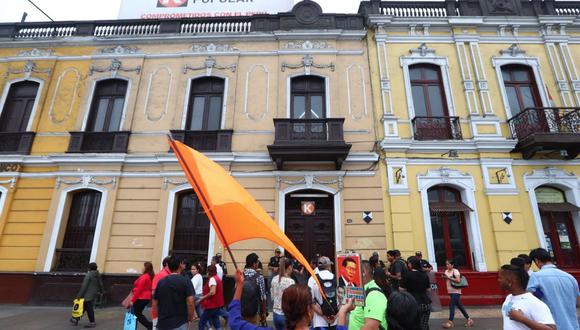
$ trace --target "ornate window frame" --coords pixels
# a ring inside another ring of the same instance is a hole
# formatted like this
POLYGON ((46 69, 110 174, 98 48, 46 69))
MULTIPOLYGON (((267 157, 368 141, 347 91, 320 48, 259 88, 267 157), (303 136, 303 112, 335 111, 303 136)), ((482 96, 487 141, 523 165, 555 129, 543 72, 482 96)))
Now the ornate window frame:
POLYGON ((78 184, 61 190, 54 223, 52 229, 46 258, 43 270, 44 272, 48 272, 52 271, 53 262, 58 238, 62 231, 66 229, 61 227, 66 220, 65 217, 67 216, 66 207, 70 207, 70 198, 75 191, 82 190, 93 190, 101 193, 101 198, 92 246, 91 249, 90 262, 96 262, 99 251, 99 243, 101 236, 102 227, 107 206, 109 189, 108 189, 91 184, 78 184))
MULTIPOLYGON (((563 191, 568 202, 577 206, 580 205, 580 179, 573 173, 568 173, 561 169, 550 167, 538 170, 525 174, 523 178, 526 191, 527 191, 535 223, 540 246, 543 248, 547 247, 539 208, 535 191, 538 187, 545 186, 549 186, 557 188, 563 191)), ((578 237, 580 240, 580 212, 573 212, 573 222, 577 232, 578 237)))
POLYGON ((526 52, 522 50, 515 44, 508 49, 500 51, 501 55, 492 57, 492 65, 495 69, 500 91, 502 97, 507 120, 518 114, 511 111, 502 73, 502 67, 511 64, 516 64, 531 67, 536 81, 543 107, 546 107, 550 105, 548 95, 546 88, 546 85, 541 72, 541 65, 538 57, 534 57, 526 56, 526 52))
POLYGON ((222 79, 224 80, 224 88, 222 100, 222 111, 220 127, 221 130, 224 130, 226 126, 226 117, 228 104, 229 84, 229 77, 224 75, 216 74, 212 72, 210 75, 204 74, 196 75, 188 77, 186 89, 186 93, 184 101, 183 111, 181 121, 181 129, 184 130, 187 124, 187 120, 190 97, 191 90, 194 80, 202 78, 206 78, 210 77, 222 79))
POLYGON ((4 207, 6 202, 8 193, 9 193, 9 189, 5 188, 4 186, 0 185, 0 220, 5 210, 5 208, 4 207))
POLYGON ((0 101, 0 117, 4 110, 8 95, 13 84, 25 81, 31 81, 39 83, 37 94, 31 112, 26 131, 33 131, 33 126, 40 103, 40 101, 44 88, 45 81, 41 79, 33 77, 25 77, 23 78, 19 78, 13 79, 7 82, 2 93, 0 101))
POLYGON ((86 111, 82 122, 81 131, 85 132, 91 112, 95 91, 98 83, 105 80, 114 79, 124 80, 128 82, 127 89, 121 120, 119 127, 119 131, 129 130, 130 128, 125 129, 125 124, 127 121, 127 112, 129 107, 129 103, 133 100, 130 99, 132 86, 132 79, 127 77, 121 76, 117 74, 116 75, 101 77, 92 81, 90 94, 85 106, 86 111))
POLYGON ((291 118, 292 108, 291 110, 292 87, 292 79, 297 77, 306 76, 314 76, 322 78, 325 80, 325 91, 326 113, 326 118, 331 118, 331 109, 330 86, 330 78, 324 75, 316 73, 308 73, 301 72, 303 73, 298 73, 287 76, 287 80, 286 95, 287 95, 286 102, 286 118, 291 118))
POLYGON ((483 272, 487 272, 487 267, 484 252, 483 242, 480 228, 475 195, 476 188, 474 180, 470 174, 464 173, 448 168, 443 167, 439 169, 431 169, 425 174, 417 175, 418 187, 421 197, 425 233, 427 248, 427 254, 430 262, 436 270, 437 268, 431 222, 428 195, 428 189, 439 185, 452 187, 460 191, 461 195, 462 201, 474 211, 465 215, 468 222, 468 238, 470 247, 474 257, 473 264, 476 271, 483 272))
POLYGON ((430 49, 425 44, 421 44, 418 48, 409 50, 411 55, 401 56, 400 59, 400 65, 403 70, 403 74, 407 104, 408 105, 409 119, 411 120, 415 117, 415 113, 411 86, 411 82, 409 70, 409 66, 417 64, 432 64, 440 67, 442 78, 449 116, 456 116, 452 87, 451 88, 449 69, 449 61, 447 57, 437 56, 434 49, 430 49))

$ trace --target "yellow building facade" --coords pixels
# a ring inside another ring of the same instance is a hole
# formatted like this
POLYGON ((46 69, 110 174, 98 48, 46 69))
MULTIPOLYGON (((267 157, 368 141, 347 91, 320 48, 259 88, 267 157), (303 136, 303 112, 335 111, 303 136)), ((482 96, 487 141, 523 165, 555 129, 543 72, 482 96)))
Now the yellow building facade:
POLYGON ((407 256, 421 250, 434 267, 441 269, 447 259, 454 259, 470 278, 472 290, 466 290, 468 302, 478 304, 500 302, 502 294, 497 285, 495 272, 512 258, 538 247, 549 249, 560 266, 573 272, 580 267, 579 231, 580 227, 578 165, 578 121, 580 94, 577 69, 579 54, 578 3, 506 1, 470 1, 422 3, 368 1, 361 4, 361 13, 368 15, 370 52, 375 111, 383 126, 381 148, 381 171, 387 173, 384 193, 387 235, 387 247, 400 249, 407 256))

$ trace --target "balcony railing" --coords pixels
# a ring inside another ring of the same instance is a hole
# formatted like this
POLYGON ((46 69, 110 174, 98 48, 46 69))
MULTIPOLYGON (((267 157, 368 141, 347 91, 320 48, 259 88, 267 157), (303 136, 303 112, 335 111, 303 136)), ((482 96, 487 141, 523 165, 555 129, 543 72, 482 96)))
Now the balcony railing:
POLYGON ((337 118, 333 119, 274 119, 275 131, 275 144, 289 144, 287 143, 306 144, 333 143, 344 143, 344 135, 343 130, 344 118, 337 118))
POLYGON ((230 152, 232 143, 233 130, 203 131, 172 130, 171 132, 173 139, 181 142, 199 151, 212 152, 230 152))
POLYGON ((55 250, 55 255, 56 263, 53 269, 54 271, 67 272, 82 272, 86 271, 90 260, 91 249, 81 249, 63 248, 55 250))
POLYGON ((461 130, 460 119, 459 117, 415 117, 412 122, 415 140, 461 140, 463 139, 461 130))
POLYGON ((0 154, 29 154, 31 149, 32 143, 34 139, 35 133, 33 132, 0 132, 0 154))
POLYGON ((68 153, 126 153, 128 148, 128 143, 130 132, 123 131, 121 132, 70 132, 71 137, 68 149, 68 153))
POLYGON ((444 17, 448 16, 444 2, 418 3, 409 2, 403 3, 395 3, 381 2, 380 10, 381 14, 390 16, 409 17, 444 17))
POLYGON ((515 116, 508 121, 511 132, 514 139, 522 140, 536 133, 580 133, 580 108, 566 108, 562 107, 558 108, 555 107, 551 108, 530 108, 526 109, 515 116))

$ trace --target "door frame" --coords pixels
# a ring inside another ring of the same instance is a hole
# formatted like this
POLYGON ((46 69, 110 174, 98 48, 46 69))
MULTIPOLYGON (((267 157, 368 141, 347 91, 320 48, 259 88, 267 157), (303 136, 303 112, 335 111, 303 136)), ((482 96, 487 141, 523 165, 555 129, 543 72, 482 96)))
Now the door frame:
POLYGON ((285 199, 287 195, 293 192, 303 190, 319 190, 330 194, 334 196, 333 204, 334 204, 335 251, 337 254, 342 251, 342 227, 341 196, 341 192, 335 189, 325 186, 317 184, 303 184, 299 185, 291 186, 278 191, 278 224, 281 230, 285 233, 285 220, 286 216, 285 211, 286 203, 285 199))
POLYGON ((549 235, 552 242, 552 248, 558 262, 558 267, 562 268, 575 269, 580 266, 580 250, 578 237, 577 232, 571 212, 540 212, 540 216, 544 215, 550 229, 551 236, 549 235), (569 243, 576 243, 572 245, 573 254, 575 253, 578 261, 575 266, 564 266, 559 259, 558 255, 562 256, 561 247, 555 224, 554 213, 564 213, 566 217, 566 222, 572 226, 569 231, 569 234, 574 241, 569 243), (559 244, 555 244, 555 237, 557 237, 559 244))
POLYGON ((331 113, 330 83, 329 77, 323 75, 312 73, 308 74, 302 73, 298 73, 296 74, 290 75, 287 77, 286 92, 286 118, 291 119, 292 117, 292 107, 291 109, 292 101, 292 79, 298 77, 307 75, 308 76, 314 76, 322 78, 325 80, 325 108, 326 118, 332 118, 331 113))

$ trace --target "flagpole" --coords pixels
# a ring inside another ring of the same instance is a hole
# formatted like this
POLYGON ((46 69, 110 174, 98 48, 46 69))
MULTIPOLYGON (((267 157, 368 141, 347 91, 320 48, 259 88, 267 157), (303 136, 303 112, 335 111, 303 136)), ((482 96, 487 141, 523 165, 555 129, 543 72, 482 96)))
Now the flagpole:
MULTIPOLYGON (((225 237, 217 220, 205 198, 201 192, 199 185, 187 166, 184 166, 183 170, 188 172, 194 186, 196 186, 198 192, 200 192, 198 198, 202 199, 204 204, 208 206, 208 210, 212 219, 214 220, 213 223, 218 231, 220 236, 224 239, 225 242, 223 242, 233 263, 236 270, 238 269, 237 263, 235 259, 227 241, 225 241, 225 237)), ((169 139, 174 151, 179 155, 178 160, 183 158, 178 148, 176 148, 174 139, 169 135, 169 139)))

